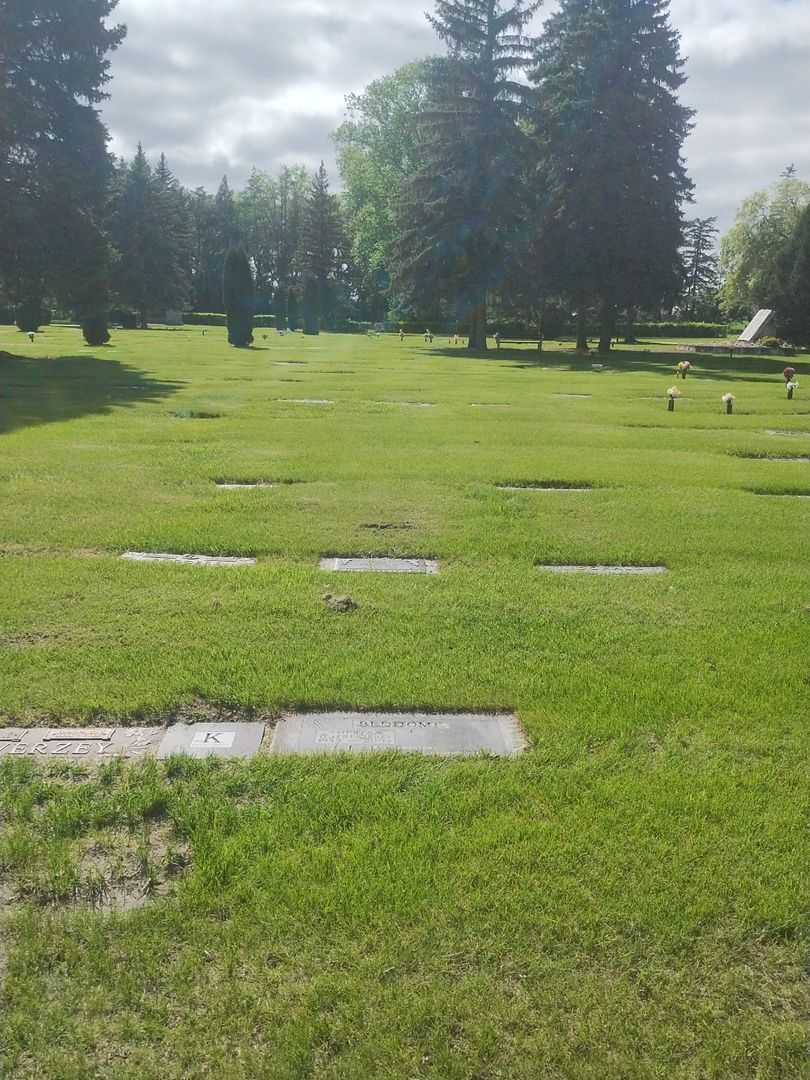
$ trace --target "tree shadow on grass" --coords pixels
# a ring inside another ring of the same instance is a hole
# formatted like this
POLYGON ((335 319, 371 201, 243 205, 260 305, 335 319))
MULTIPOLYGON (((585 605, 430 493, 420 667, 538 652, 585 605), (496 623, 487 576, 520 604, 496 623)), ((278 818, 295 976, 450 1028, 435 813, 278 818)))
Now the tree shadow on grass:
POLYGON ((783 368, 789 365, 795 368, 799 376, 810 377, 810 364, 797 358, 757 356, 746 356, 736 352, 732 359, 729 355, 679 352, 612 351, 607 356, 594 351, 584 356, 573 351, 544 350, 537 352, 502 347, 500 351, 492 350, 486 353, 472 353, 462 349, 444 348, 431 350, 432 356, 477 361, 485 360, 515 369, 532 370, 544 368, 576 373, 591 373, 594 365, 601 365, 605 372, 643 372, 674 378, 676 365, 686 359, 693 365, 689 380, 715 380, 720 378, 729 382, 771 382, 775 379, 781 380, 783 368))
POLYGON ((0 434, 5 434, 24 427, 73 419, 88 414, 107 414, 115 407, 130 407, 137 404, 158 402, 179 391, 186 383, 162 381, 113 359, 96 357, 92 355, 58 357, 53 359, 31 358, 0 352, 0 434))

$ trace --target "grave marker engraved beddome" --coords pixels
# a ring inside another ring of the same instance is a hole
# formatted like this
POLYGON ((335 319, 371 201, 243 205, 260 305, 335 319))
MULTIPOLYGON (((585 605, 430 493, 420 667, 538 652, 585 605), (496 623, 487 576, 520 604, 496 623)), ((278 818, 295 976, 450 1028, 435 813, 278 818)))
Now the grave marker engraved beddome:
POLYGON ((197 758, 219 757, 224 758, 250 758, 260 751, 265 731, 265 724, 256 722, 242 723, 224 723, 213 723, 177 724, 166 731, 157 753, 158 759, 165 759, 175 755, 181 755, 197 758))
POLYGON ((526 749, 526 738, 515 715, 487 714, 364 713, 343 713, 339 712, 286 716, 276 728, 271 749, 274 755, 307 754, 366 753, 393 751, 440 756, 473 756, 483 753, 507 757, 516 756, 526 749))
POLYGON ((0 730, 0 756, 32 756, 36 758, 72 758, 91 761, 119 757, 134 758, 156 753, 164 729, 160 727, 143 728, 23 729, 0 730))
POLYGON ((737 340, 742 344, 753 344, 762 337, 776 314, 772 309, 760 309, 737 340))
POLYGON ((323 557, 320 562, 320 569, 328 572, 383 573, 437 575, 439 571, 439 561, 428 559, 414 558, 364 557, 323 557))

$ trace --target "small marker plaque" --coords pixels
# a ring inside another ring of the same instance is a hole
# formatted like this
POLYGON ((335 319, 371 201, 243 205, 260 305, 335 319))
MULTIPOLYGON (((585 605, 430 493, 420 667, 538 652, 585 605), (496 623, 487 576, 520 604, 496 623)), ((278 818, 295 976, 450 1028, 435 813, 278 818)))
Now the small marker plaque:
POLYGON ((158 758, 163 759, 176 755, 182 755, 198 758, 216 757, 231 758, 250 758, 260 751, 265 729, 262 723, 179 724, 167 729, 158 751, 158 758))

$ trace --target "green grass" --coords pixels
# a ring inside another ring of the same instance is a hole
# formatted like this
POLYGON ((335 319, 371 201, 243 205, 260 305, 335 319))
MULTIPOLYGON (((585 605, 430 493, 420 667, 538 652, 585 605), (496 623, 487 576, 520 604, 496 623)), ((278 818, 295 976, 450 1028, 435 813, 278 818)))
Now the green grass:
POLYGON ((167 1080, 213 1076, 233 1080, 561 1080, 790 1080, 807 1075, 808 680, 810 579, 807 500, 755 495, 810 492, 810 463, 770 461, 767 455, 810 455, 810 397, 785 401, 781 358, 698 356, 674 415, 664 400, 680 355, 621 349, 601 373, 569 351, 506 350, 485 360, 420 340, 257 336, 256 350, 229 351, 220 329, 116 333, 110 349, 86 350, 76 329, 50 328, 34 343, 1 326, 0 429, 0 707, 7 722, 73 723, 165 718, 199 700, 263 711, 330 706, 517 710, 532 743, 520 761, 437 761, 394 756, 108 766, 95 773, 10 759, 0 764, 0 1055, 0 1076, 21 1080, 167 1080), (322 574, 317 559, 328 554, 431 556, 443 560, 438 578, 322 574), (124 549, 258 556, 257 567, 222 570, 122 563, 124 549), (660 578, 555 577, 535 568, 547 562, 667 564, 660 578), (496 484, 592 484, 592 491, 500 491, 496 484), (360 608, 344 615, 324 604, 325 591, 350 593, 360 608), (277 482, 257 491, 218 491, 216 480, 277 482), (292 405, 281 398, 334 399, 332 406, 292 405), (735 416, 724 415, 720 397, 736 394, 735 416), (113 894, 139 903, 104 907, 113 894), (768 430, 807 432, 787 440, 768 430))

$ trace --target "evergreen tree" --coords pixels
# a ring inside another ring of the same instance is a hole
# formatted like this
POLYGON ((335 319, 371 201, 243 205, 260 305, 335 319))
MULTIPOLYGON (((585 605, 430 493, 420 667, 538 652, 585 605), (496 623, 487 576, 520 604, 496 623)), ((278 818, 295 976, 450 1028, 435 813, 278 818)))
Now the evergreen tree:
POLYGON ((189 205, 191 232, 191 288, 193 309, 198 312, 212 312, 219 306, 221 293, 221 278, 216 277, 216 256, 213 225, 213 197, 199 186, 190 196, 189 205))
POLYGON ((188 301, 190 293, 191 256, 192 231, 188 197, 167 164, 166 156, 162 153, 154 173, 154 195, 157 219, 160 225, 157 256, 158 274, 155 291, 160 294, 162 306, 166 309, 182 310, 188 301))
POLYGON ((320 306, 321 292, 317 278, 311 274, 306 274, 304 279, 302 308, 303 318, 303 328, 304 334, 313 336, 320 334, 320 306))
POLYGON ((619 307, 654 306, 676 296, 680 278, 679 248, 682 240, 682 206, 693 190, 682 160, 682 147, 691 127, 691 111, 680 104, 676 94, 685 81, 679 36, 669 22, 669 0, 562 0, 559 11, 547 21, 530 78, 539 89, 536 123, 540 165, 549 194, 543 221, 553 236, 559 287, 568 294, 581 315, 596 304, 602 325, 600 349, 609 350, 619 307))
POLYGON ((274 286, 274 310, 279 320, 278 325, 296 327, 298 316, 297 286, 299 281, 297 257, 302 245, 302 230, 308 190, 308 180, 306 170, 300 166, 291 168, 286 166, 280 172, 275 189, 276 198, 271 215, 271 243, 274 286))
POLYGON ((226 255, 223 274, 223 297, 228 329, 228 342, 235 347, 248 347, 253 341, 254 291, 253 275, 246 252, 241 248, 231 248, 226 255))
POLYGON ((487 294, 503 283, 518 222, 517 192, 526 142, 518 123, 528 101, 527 87, 513 76, 525 66, 531 48, 523 30, 540 4, 534 0, 513 0, 506 8, 500 0, 437 0, 435 15, 428 20, 448 47, 449 56, 428 66, 427 101, 421 113, 420 167, 405 185, 400 213, 401 229, 397 275, 398 287, 416 301, 439 295, 448 298, 460 321, 469 325, 469 349, 486 350, 487 294))
MULTIPOLYGON (((304 209, 298 265, 305 279, 305 309, 309 308, 313 298, 310 282, 314 281, 317 286, 317 298, 316 302, 317 322, 329 321, 332 305, 332 288, 339 269, 343 234, 339 203, 336 197, 330 194, 328 174, 322 161, 320 167, 313 178, 309 195, 304 209)), ((305 315, 305 325, 314 326, 316 321, 305 315)))
POLYGON ((106 147, 108 134, 95 107, 105 98, 104 88, 109 79, 109 53, 121 43, 126 29, 106 24, 117 0, 1 0, 0 11, 0 284, 13 300, 26 305, 29 315, 40 310, 46 293, 79 310, 84 318, 91 309, 106 314, 105 281, 107 248, 103 224, 111 165, 106 147))
POLYGON ((161 314, 168 309, 182 308, 189 294, 191 253, 191 222, 186 198, 162 154, 157 168, 153 170, 140 144, 135 157, 130 164, 122 162, 119 168, 112 214, 112 232, 117 254, 113 283, 118 302, 138 312, 142 328, 147 328, 150 312, 161 314))
POLYGON ((719 286, 718 257, 716 253, 718 232, 716 217, 702 219, 698 217, 687 222, 684 229, 684 241, 682 252, 684 275, 683 294, 683 313, 688 318, 701 318, 707 308, 716 306, 716 296, 719 286))

